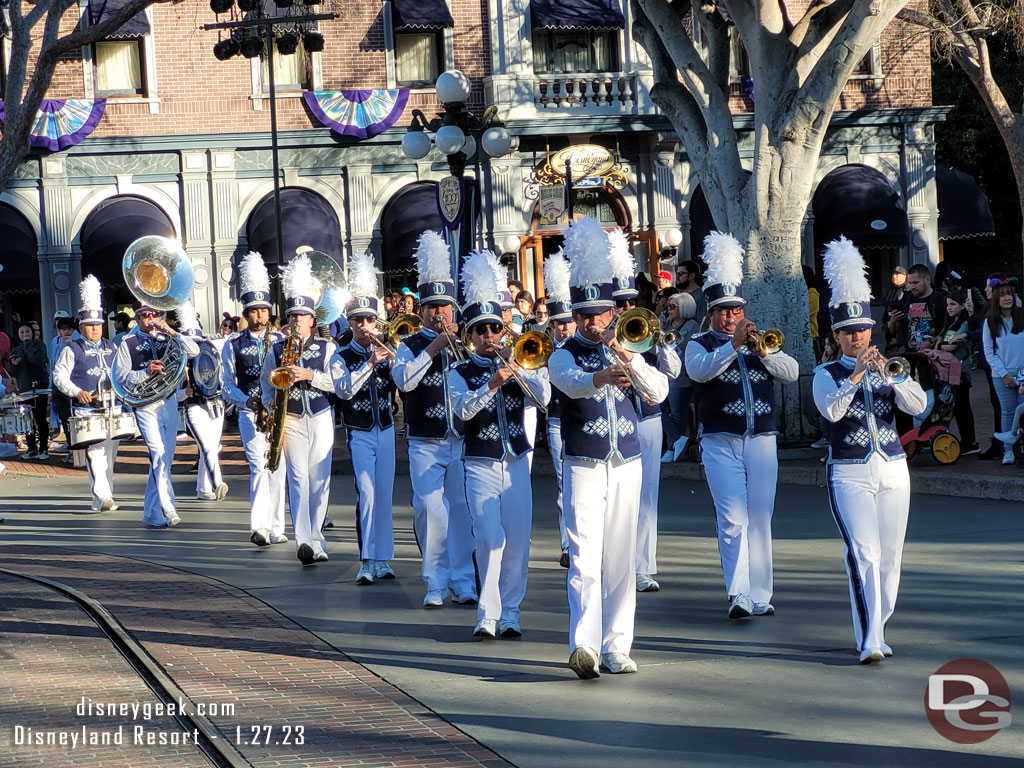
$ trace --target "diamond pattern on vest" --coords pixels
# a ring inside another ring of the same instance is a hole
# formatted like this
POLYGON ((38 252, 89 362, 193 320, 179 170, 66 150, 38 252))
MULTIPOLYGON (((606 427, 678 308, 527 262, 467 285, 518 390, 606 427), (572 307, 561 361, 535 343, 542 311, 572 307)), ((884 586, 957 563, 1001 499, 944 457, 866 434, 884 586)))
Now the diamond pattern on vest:
POLYGON ((313 346, 303 352, 301 358, 303 360, 309 360, 318 358, 322 357, 322 353, 320 350, 319 346, 313 346))
POLYGON ((446 408, 440 404, 436 404, 424 410, 424 414, 428 419, 442 420, 446 419, 446 408))
POLYGON ((866 411, 864 404, 860 401, 855 399, 851 403, 847 410, 848 415, 852 416, 859 419, 865 417, 866 411))
POLYGON ((510 438, 515 438, 524 435, 524 431, 521 425, 517 423, 512 423, 508 425, 508 430, 510 438))
POLYGON ((755 414, 761 416, 770 414, 772 410, 772 405, 760 399, 755 399, 753 406, 753 410, 755 414))
POLYGON ((882 426, 878 431, 879 442, 883 445, 889 445, 899 441, 899 436, 894 430, 886 426, 882 426))
POLYGON ((425 375, 421 381, 421 385, 432 387, 438 387, 443 385, 445 377, 441 371, 437 371, 425 375))
POLYGON ((373 407, 370 399, 354 399, 350 401, 350 408, 355 411, 364 412, 369 412, 373 407))
POLYGON ((244 372, 248 377, 253 378, 258 377, 261 373, 261 368, 255 364, 254 366, 250 366, 244 369, 244 372))
POLYGON ((751 382, 756 383, 760 383, 768 380, 768 374, 760 369, 754 368, 750 368, 748 371, 748 376, 751 382))
POLYGON ((717 377, 718 379, 724 382, 732 384, 740 383, 742 377, 738 369, 734 368, 729 368, 717 377))
POLYGON ((610 430, 609 422, 607 418, 603 417, 599 418, 585 423, 582 427, 582 431, 586 434, 591 435, 598 435, 602 437, 607 436, 610 430))
POLYGON ((860 427, 856 430, 849 433, 844 437, 843 442, 851 446, 856 445, 862 447, 867 447, 871 444, 870 434, 867 429, 860 427))
POLYGON ((238 350, 238 355, 253 355, 258 356, 261 350, 261 347, 255 344, 251 343, 248 346, 242 347, 238 350))
POLYGON ((595 352, 592 352, 578 359, 578 365, 585 369, 592 370, 596 370, 604 367, 604 363, 605 361, 602 356, 595 352))
POLYGON ((873 403, 873 410, 875 415, 881 417, 887 417, 892 411, 892 405, 888 400, 876 399, 873 403))
POLYGON ((624 416, 620 416, 617 421, 616 424, 617 431, 621 434, 626 435, 633 434, 635 430, 635 425, 631 420, 624 416))
POLYGON ((726 404, 722 408, 722 412, 728 415, 735 416, 741 416, 745 414, 745 402, 741 399, 739 399, 726 404))
POLYGON ((479 438, 483 440, 497 441, 501 441, 501 431, 497 424, 492 423, 479 432, 479 438))

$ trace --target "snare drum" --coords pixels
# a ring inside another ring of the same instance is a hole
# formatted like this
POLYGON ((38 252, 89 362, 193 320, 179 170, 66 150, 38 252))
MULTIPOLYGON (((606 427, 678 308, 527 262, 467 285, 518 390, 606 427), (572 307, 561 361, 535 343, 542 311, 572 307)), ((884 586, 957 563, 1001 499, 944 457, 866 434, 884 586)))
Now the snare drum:
POLYGON ((82 449, 101 442, 107 439, 106 419, 103 411, 91 412, 79 410, 76 415, 71 416, 68 422, 68 442, 70 450, 82 449))
POLYGON ((135 436, 136 424, 133 415, 128 413, 115 414, 108 422, 109 428, 108 438, 112 440, 130 440, 135 436))
POLYGON ((5 435, 10 436, 21 434, 25 434, 31 431, 32 427, 32 416, 30 407, 19 405, 8 405, 0 408, 0 432, 5 435))

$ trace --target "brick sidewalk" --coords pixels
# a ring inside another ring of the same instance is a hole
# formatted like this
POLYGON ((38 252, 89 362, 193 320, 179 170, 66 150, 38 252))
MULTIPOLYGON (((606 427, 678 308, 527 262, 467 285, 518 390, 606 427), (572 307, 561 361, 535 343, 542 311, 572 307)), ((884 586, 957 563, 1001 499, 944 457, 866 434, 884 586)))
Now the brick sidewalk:
MULTIPOLYGON (((236 726, 245 739, 256 726, 273 727, 271 741, 281 737, 283 726, 304 727, 304 745, 235 745, 255 766, 387 766, 412 768, 506 766, 507 762, 380 678, 268 606, 234 587, 189 573, 136 560, 50 548, 15 546, 0 548, 0 567, 61 582, 82 592, 108 609, 197 705, 235 703, 234 716, 210 716, 223 737, 235 742, 236 726)), ((67 694, 55 698, 53 685, 36 682, 31 709, 66 708, 65 699, 78 700, 86 683, 69 659, 65 661, 70 677, 60 689, 67 694)), ((16 606, 15 619, 23 625, 32 619, 23 606, 16 606)), ((29 688, 18 672, 7 684, 29 688)))
POLYGON ((183 733, 179 725, 169 716, 135 720, 104 716, 76 717, 76 708, 83 696, 95 702, 135 703, 155 707, 159 701, 91 619, 74 602, 48 588, 0 573, 0 654, 3 658, 3 673, 0 677, 0 761, 7 768, 35 765, 86 766, 100 768, 130 765, 142 768, 174 765, 183 768, 210 766, 208 761, 193 745, 133 745, 135 725, 145 726, 146 732, 183 733), (82 725, 91 733, 114 735, 122 725, 124 746, 109 745, 65 747, 15 743, 17 725, 36 736, 52 731, 81 735, 82 725))

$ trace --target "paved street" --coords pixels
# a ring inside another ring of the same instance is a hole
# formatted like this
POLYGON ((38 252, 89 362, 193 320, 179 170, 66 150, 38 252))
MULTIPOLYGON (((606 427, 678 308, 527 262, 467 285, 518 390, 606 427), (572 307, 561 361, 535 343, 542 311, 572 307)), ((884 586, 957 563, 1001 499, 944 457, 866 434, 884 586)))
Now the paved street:
MULTIPOLYGON (((333 477, 330 563, 300 569, 291 544, 258 550, 248 543, 243 477, 230 477, 231 495, 221 506, 191 499, 192 476, 176 476, 183 526, 163 531, 142 528, 140 504, 144 476, 118 476, 121 511, 90 514, 83 480, 72 476, 0 478, 0 542, 0 567, 16 570, 32 556, 50 579, 75 578, 73 556, 57 548, 139 560, 219 580, 278 610, 383 679, 508 761, 522 768, 605 766, 838 765, 1016 766, 1024 748, 1019 724, 976 746, 959 746, 938 736, 925 719, 923 700, 927 677, 948 660, 974 656, 997 666, 1018 696, 1024 689, 1024 635, 1017 611, 1024 529, 1018 503, 918 495, 913 500, 900 603, 886 635, 896 655, 884 664, 863 668, 856 663, 840 544, 822 488, 782 487, 775 510, 776 616, 737 622, 727 621, 709 497, 703 483, 669 479, 663 486, 658 593, 639 595, 635 654, 641 673, 581 683, 567 668, 565 571, 558 566, 551 477, 535 477, 535 516, 529 587, 521 641, 475 642, 470 636, 475 610, 465 606, 426 612, 411 525, 408 477, 396 480, 397 582, 357 587, 351 476, 333 477)), ((175 610, 185 633, 190 609, 215 617, 200 592, 181 588, 175 610)), ((140 604, 108 586, 96 600, 134 606, 133 620, 147 615, 140 604)), ((227 631, 203 641, 227 653, 242 641, 227 631)), ((19 637, 9 630, 0 647, 5 655, 19 637)), ((34 620, 16 606, 14 619, 34 620)), ((322 710, 310 706, 310 721, 322 710)))

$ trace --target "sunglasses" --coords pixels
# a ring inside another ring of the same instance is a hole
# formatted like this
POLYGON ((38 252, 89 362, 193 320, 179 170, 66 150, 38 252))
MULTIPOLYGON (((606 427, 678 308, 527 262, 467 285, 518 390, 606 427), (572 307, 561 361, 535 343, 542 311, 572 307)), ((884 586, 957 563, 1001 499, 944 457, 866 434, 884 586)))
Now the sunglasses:
POLYGON ((635 306, 636 302, 631 300, 617 300, 615 303, 617 308, 622 309, 626 309, 635 306))
POLYGON ((491 322, 489 323, 483 323, 475 325, 474 329, 478 334, 482 335, 487 332, 494 334, 499 334, 503 332, 504 328, 500 323, 495 323, 491 322))
POLYGON ((741 306, 739 307, 717 308, 721 313, 726 316, 739 316, 744 314, 744 307, 741 306))
POLYGON ((145 319, 150 319, 160 317, 160 312, 146 311, 138 314, 138 317, 145 319))

